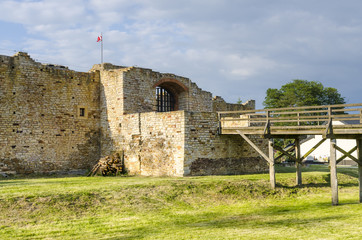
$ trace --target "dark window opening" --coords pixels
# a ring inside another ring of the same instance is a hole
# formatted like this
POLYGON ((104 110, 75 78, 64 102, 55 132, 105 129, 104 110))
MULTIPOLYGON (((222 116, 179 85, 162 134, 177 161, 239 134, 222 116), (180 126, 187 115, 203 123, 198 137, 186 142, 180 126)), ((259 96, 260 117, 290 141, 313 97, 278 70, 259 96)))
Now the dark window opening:
POLYGON ((175 109, 175 99, 172 93, 161 87, 156 87, 156 93, 157 107, 157 111, 160 112, 174 111, 175 109))
POLYGON ((79 115, 80 117, 84 117, 85 115, 85 108, 80 108, 79 111, 79 115))

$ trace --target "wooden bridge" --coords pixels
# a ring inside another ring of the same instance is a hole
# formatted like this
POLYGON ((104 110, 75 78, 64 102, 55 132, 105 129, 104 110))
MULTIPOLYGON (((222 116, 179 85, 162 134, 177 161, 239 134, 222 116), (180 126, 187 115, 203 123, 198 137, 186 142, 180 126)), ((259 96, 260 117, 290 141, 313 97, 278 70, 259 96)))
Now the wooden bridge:
POLYGON ((330 139, 330 160, 329 160, 331 175, 332 201, 332 205, 338 205, 338 195, 337 164, 347 157, 357 162, 359 175, 359 200, 362 204, 362 103, 358 104, 349 104, 283 108, 265 109, 257 110, 233 111, 219 112, 219 134, 238 134, 246 141, 269 163, 269 167, 271 187, 275 189, 275 163, 274 150, 280 151, 284 155, 295 161, 297 172, 296 176, 297 186, 302 184, 301 164, 303 160, 322 144, 326 139, 330 139), (323 135, 322 140, 301 157, 300 149, 300 141, 309 135, 323 135), (247 136, 251 135, 259 135, 269 140, 269 147, 267 155, 247 136), (288 139, 295 139, 295 148, 284 149, 273 144, 273 139, 277 138, 288 139), (347 151, 337 146, 336 139, 356 139, 356 146, 347 151), (336 151, 342 152, 343 156, 338 159, 336 157, 336 151), (351 155, 355 151, 357 151, 357 158, 351 155), (291 153, 295 151, 295 155, 291 153))

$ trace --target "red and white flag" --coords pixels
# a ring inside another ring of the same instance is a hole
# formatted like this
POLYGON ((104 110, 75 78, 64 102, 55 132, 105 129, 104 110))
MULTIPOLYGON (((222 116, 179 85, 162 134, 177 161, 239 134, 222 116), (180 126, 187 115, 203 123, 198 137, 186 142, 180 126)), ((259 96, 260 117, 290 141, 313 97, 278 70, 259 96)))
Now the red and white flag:
POLYGON ((100 47, 101 45, 101 62, 103 65, 103 43, 102 32, 101 35, 100 34, 97 38, 97 43, 100 42, 101 42, 100 47))

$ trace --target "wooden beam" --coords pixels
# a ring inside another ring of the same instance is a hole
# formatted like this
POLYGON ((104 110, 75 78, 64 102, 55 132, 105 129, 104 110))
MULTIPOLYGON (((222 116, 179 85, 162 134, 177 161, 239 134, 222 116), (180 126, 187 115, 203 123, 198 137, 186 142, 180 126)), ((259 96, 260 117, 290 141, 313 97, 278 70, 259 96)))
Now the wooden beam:
POLYGON ((255 150, 267 161, 268 161, 269 164, 274 164, 274 160, 273 162, 267 155, 266 157, 266 154, 257 147, 246 135, 241 132, 242 131, 237 130, 237 132, 241 135, 243 139, 249 143, 249 145, 251 145, 254 149, 255 150))
POLYGON ((326 141, 326 138, 324 138, 320 141, 305 154, 301 157, 301 161, 303 160, 315 150, 325 141, 326 141))
POLYGON ((296 157, 292 155, 286 151, 282 148, 278 146, 275 146, 273 145, 274 148, 279 151, 283 153, 282 155, 278 156, 278 160, 280 158, 284 155, 285 155, 294 160, 295 161, 296 161, 296 157))
MULTIPOLYGON (((330 118, 328 123, 327 124, 327 128, 326 126, 325 133, 322 135, 325 136, 325 138, 329 137, 333 135, 333 130, 332 119, 330 118)), ((329 111, 330 112, 330 108, 329 111)), ((332 113, 328 113, 330 114, 332 113)))
POLYGON ((358 163, 358 159, 353 156, 349 153, 344 150, 336 145, 335 144, 335 148, 346 156, 350 157, 351 159, 352 160, 358 163))
MULTIPOLYGON (((293 152, 295 148, 295 146, 293 145, 287 148, 284 148, 283 150, 289 153, 289 152, 293 152)), ((280 155, 274 159, 275 162, 280 159, 280 158, 284 156, 284 154, 282 154, 280 155)), ((294 160, 295 157, 291 155, 294 160)))
POLYGON ((334 134, 334 137, 337 139, 362 139, 362 134, 334 134))
POLYGON ((357 146, 356 146, 353 148, 349 151, 348 150, 348 155, 345 154, 342 156, 337 160, 337 164, 338 164, 343 160, 349 155, 353 153, 357 148, 357 146))
POLYGON ((264 128, 264 135, 270 135, 270 120, 267 120, 267 121, 264 128))
POLYGON ((295 138, 295 151, 296 157, 295 155, 296 163, 296 183, 298 186, 302 185, 302 165, 301 156, 300 145, 300 141, 298 137, 296 140, 295 138))
POLYGON ((331 139, 330 142, 330 179, 331 183, 332 199, 332 205, 338 205, 338 183, 337 176, 336 157, 336 147, 335 149, 336 143, 336 139, 331 139))
POLYGON ((358 176, 359 182, 359 202, 362 203, 362 141, 361 139, 357 139, 359 140, 356 140, 357 144, 357 152, 358 164, 358 168, 359 178, 358 176))
POLYGON ((275 167, 274 154, 273 143, 273 139, 269 139, 268 141, 269 151, 269 158, 272 162, 273 163, 269 163, 269 168, 270 180, 271 188, 274 189, 275 189, 276 185, 275 172, 275 167))
POLYGON ((266 135, 270 134, 270 125, 271 123, 269 117, 270 119, 270 113, 267 109, 266 111, 266 122, 264 130, 264 135, 266 135))

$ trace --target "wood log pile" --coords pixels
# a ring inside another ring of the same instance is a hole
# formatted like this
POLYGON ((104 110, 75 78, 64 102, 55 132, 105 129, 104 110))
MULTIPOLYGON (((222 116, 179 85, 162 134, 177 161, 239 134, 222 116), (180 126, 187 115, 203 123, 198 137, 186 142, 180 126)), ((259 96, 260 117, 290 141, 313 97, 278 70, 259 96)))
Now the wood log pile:
POLYGON ((117 175, 122 173, 123 169, 123 163, 124 157, 123 152, 121 153, 116 153, 105 157, 100 159, 96 165, 94 165, 94 166, 88 175, 89 176, 95 176, 96 174, 100 174, 103 176, 112 176, 117 175))

